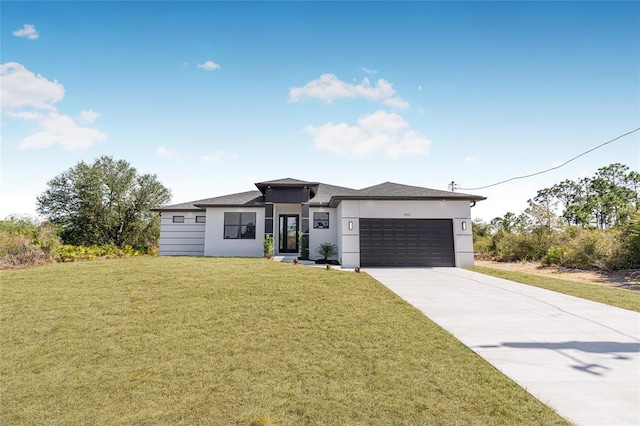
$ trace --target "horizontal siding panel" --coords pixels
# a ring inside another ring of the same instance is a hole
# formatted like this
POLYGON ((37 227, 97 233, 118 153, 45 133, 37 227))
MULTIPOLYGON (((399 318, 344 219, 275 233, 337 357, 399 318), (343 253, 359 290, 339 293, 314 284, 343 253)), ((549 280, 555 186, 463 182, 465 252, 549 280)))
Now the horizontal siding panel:
POLYGON ((205 241, 203 237, 195 238, 175 238, 169 237, 160 238, 160 246, 171 245, 179 245, 183 244, 190 245, 203 245, 204 247, 205 241))
POLYGON ((168 223, 162 223, 161 227, 161 231, 166 232, 194 231, 205 232, 205 224, 198 224, 192 223, 194 224, 184 223, 180 224, 168 223))
POLYGON ((193 231, 175 232, 171 232, 161 231, 160 235, 160 239, 171 238, 177 238, 196 239, 200 238, 201 239, 205 239, 205 232, 193 231))
POLYGON ((204 252, 186 252, 166 251, 160 251, 159 254, 161 256, 204 256, 204 252))
POLYGON ((159 251, 160 253, 169 252, 188 252, 199 253, 204 254, 204 244, 166 244, 161 246, 159 251))

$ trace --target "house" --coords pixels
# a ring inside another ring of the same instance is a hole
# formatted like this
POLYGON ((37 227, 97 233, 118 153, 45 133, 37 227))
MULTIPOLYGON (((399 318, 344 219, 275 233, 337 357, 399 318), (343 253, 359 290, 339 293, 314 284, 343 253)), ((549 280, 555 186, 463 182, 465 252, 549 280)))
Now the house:
POLYGON ((337 259, 343 267, 392 266, 473 266, 473 249, 470 208, 485 197, 387 182, 359 190, 315 182, 287 178, 256 183, 256 190, 172 205, 156 209, 161 214, 160 255, 229 256, 263 256, 263 242, 267 234, 274 237, 274 255, 300 256, 301 244, 307 245, 310 258, 316 259, 316 249, 323 243, 335 244, 338 250, 337 259))

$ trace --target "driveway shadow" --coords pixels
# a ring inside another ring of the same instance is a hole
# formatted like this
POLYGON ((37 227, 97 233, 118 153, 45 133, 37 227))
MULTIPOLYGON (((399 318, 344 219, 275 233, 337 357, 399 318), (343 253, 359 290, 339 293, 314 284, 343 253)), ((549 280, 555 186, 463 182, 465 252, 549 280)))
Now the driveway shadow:
POLYGON ((482 348, 496 348, 501 346, 510 348, 533 349, 543 349, 552 350, 578 363, 570 367, 579 371, 600 376, 609 368, 603 365, 586 363, 575 357, 562 351, 567 350, 577 350, 585 353, 604 354, 608 354, 612 355, 612 359, 621 360, 629 360, 633 358, 622 354, 629 353, 636 353, 640 352, 640 343, 632 342, 625 343, 610 341, 569 341, 567 342, 507 342, 500 345, 493 345, 479 346, 482 348))
MULTIPOLYGON (((503 343, 502 346, 516 348, 547 349, 555 350, 572 349, 588 353, 616 354, 625 353, 633 353, 640 352, 640 343, 631 342, 625 343, 610 341, 570 341, 566 342, 556 342, 552 343, 540 342, 511 342, 503 343)), ((629 358, 619 355, 623 360, 629 358)))

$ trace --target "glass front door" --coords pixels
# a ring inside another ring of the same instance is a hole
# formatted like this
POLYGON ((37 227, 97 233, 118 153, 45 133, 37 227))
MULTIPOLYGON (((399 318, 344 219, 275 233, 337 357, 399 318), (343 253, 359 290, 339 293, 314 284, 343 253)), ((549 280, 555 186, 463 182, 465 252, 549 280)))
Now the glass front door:
POLYGON ((279 215, 279 252, 284 253, 297 253, 299 249, 298 246, 299 215, 279 215))

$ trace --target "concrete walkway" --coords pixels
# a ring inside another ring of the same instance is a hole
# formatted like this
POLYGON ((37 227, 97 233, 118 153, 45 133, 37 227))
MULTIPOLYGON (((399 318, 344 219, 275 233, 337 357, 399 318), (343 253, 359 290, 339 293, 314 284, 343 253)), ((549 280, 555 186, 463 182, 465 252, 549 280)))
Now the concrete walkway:
POLYGON ((365 271, 418 309, 540 400, 555 409, 561 416, 578 425, 640 425, 640 314, 638 313, 456 268, 426 268, 396 269, 369 268, 365 271))

